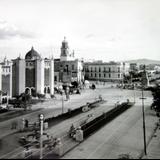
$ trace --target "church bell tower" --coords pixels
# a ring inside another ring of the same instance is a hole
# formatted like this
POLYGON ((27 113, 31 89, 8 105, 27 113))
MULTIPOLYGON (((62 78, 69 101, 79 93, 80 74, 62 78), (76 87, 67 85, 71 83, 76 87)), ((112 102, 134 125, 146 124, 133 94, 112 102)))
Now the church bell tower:
POLYGON ((69 56, 69 48, 67 40, 66 42, 66 38, 65 36, 63 42, 62 40, 61 53, 61 61, 66 61, 68 56, 69 56))

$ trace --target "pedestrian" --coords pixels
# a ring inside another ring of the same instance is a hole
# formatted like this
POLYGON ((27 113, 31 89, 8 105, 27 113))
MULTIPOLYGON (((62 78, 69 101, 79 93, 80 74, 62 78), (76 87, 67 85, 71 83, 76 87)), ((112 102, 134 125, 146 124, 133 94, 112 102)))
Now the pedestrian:
POLYGON ((66 100, 68 101, 70 99, 69 92, 69 87, 66 87, 65 93, 66 95, 66 100))
POLYGON ((75 133, 76 133, 76 129, 73 124, 72 124, 70 128, 70 129, 69 133, 70 137, 74 137, 75 133))
POLYGON ((12 125, 11 129, 17 129, 18 123, 15 119, 12 123, 12 125))
POLYGON ((24 131, 25 127, 25 119, 23 117, 20 123, 20 131, 24 131))
POLYGON ((25 123, 25 128, 28 128, 29 126, 29 122, 26 118, 25 123))

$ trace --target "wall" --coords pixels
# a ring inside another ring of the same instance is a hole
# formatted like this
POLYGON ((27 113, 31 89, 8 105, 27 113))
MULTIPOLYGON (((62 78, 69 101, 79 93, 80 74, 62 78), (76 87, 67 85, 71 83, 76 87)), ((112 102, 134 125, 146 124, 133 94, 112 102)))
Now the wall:
POLYGON ((17 96, 24 92, 25 92, 25 70, 26 66, 25 64, 25 60, 17 59, 15 60, 13 60, 12 73, 12 90, 13 96, 17 96))
POLYGON ((36 71, 35 75, 36 73, 36 80, 35 78, 36 86, 36 92, 42 94, 44 94, 44 71, 45 73, 44 68, 44 60, 36 60, 35 73, 36 71))

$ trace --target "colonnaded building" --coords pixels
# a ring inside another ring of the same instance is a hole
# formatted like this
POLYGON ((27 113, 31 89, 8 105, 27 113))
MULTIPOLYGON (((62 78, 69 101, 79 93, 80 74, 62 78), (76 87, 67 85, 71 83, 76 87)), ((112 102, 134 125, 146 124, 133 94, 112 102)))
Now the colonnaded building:
POLYGON ((0 62, 0 103, 3 102, 1 103, 6 103, 7 101, 8 96, 10 99, 12 96, 12 61, 7 60, 6 56, 1 64, 0 62))

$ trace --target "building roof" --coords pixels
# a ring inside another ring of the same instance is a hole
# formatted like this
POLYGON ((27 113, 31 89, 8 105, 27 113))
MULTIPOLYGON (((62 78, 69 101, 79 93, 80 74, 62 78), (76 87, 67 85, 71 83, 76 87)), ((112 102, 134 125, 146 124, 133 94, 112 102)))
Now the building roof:
POLYGON ((104 62, 100 61, 96 61, 94 62, 86 62, 83 64, 88 65, 121 65, 121 63, 119 62, 104 62))
POLYGON ((26 54, 25 59, 31 60, 36 59, 41 59, 41 57, 37 51, 35 51, 33 47, 32 47, 30 51, 26 54))

